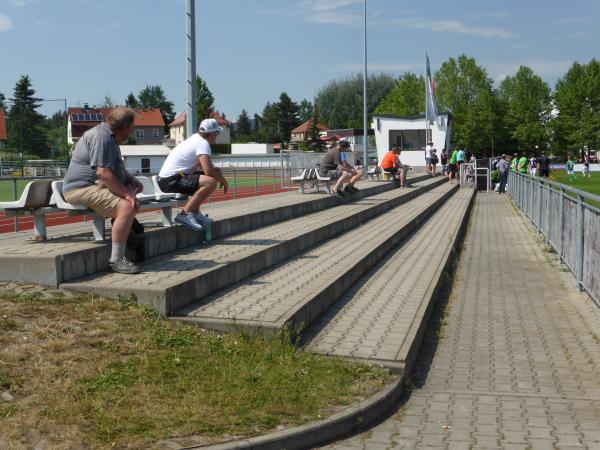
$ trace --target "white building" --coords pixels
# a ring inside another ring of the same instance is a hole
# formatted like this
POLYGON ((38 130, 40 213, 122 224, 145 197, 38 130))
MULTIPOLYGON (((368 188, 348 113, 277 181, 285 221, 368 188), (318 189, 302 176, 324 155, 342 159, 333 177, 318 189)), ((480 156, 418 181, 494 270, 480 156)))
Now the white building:
POLYGON ((163 164, 171 150, 169 147, 161 145, 120 145, 121 153, 123 157, 126 170, 133 175, 158 174, 163 164))
MULTIPOLYGON (((388 114, 380 114, 373 117, 372 127, 375 132, 378 160, 381 161, 386 152, 393 146, 397 146, 402 149, 400 159, 402 163, 415 167, 425 166, 426 126, 425 115, 410 117, 405 117, 388 114)), ((431 138, 439 156, 443 148, 450 149, 451 141, 451 113, 441 113, 438 117, 436 123, 431 126, 431 138)))
POLYGON ((231 155, 255 155, 274 154, 274 144, 260 143, 245 143, 241 144, 231 144, 231 155))

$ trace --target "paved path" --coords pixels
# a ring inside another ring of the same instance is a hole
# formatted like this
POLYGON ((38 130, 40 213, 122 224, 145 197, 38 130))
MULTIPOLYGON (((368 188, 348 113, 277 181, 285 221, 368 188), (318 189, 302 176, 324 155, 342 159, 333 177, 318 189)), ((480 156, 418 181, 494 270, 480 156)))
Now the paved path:
POLYGON ((477 199, 445 318, 441 320, 441 339, 437 341, 433 327, 421 350, 412 379, 415 387, 409 399, 393 417, 369 431, 327 447, 333 449, 439 448, 566 449, 600 449, 600 314, 588 297, 574 292, 572 279, 555 267, 532 232, 506 198, 492 194, 479 194, 477 199))

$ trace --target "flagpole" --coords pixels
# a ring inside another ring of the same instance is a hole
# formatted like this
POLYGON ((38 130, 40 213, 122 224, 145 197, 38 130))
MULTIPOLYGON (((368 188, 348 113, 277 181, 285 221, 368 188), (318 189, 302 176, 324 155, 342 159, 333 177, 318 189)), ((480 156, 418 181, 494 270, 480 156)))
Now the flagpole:
MULTIPOLYGON (((429 122, 428 117, 429 117, 428 110, 429 106, 428 95, 428 88, 427 84, 429 81, 428 82, 427 70, 424 79, 425 81, 424 85, 426 97, 425 119, 425 133, 426 131, 425 142, 426 146, 427 146, 428 138, 428 126, 429 122)), ((426 61, 428 57, 427 53, 426 52, 426 61)))
POLYGON ((364 0, 364 62, 363 99, 364 119, 363 126, 364 124, 363 137, 363 178, 367 180, 368 172, 368 122, 367 99, 367 0, 364 0))

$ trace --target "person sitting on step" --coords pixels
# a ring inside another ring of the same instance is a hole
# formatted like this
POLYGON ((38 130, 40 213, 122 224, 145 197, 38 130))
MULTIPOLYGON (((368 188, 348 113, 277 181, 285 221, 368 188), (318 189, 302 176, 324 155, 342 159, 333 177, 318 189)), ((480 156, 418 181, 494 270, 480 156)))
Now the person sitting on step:
POLYGON ((215 144, 218 135, 222 132, 223 128, 219 126, 215 119, 209 118, 202 121, 197 132, 176 146, 170 153, 163 164, 158 176, 158 184, 161 190, 166 193, 181 193, 190 197, 180 213, 176 214, 176 221, 194 230, 202 230, 203 217, 200 211, 200 205, 216 188, 219 182, 226 194, 228 187, 228 181, 222 174, 220 169, 213 166, 211 158, 211 145, 215 144))
POLYGON ((401 186, 399 187, 405 187, 406 183, 406 176, 407 166, 403 165, 400 161, 399 156, 401 152, 400 148, 394 145, 384 156, 382 160, 381 167, 384 173, 388 173, 391 174, 395 182, 401 186))
POLYGON ((341 138, 335 147, 328 151, 321 159, 319 167, 319 172, 321 176, 329 177, 332 181, 337 180, 333 190, 332 195, 338 198, 343 198, 345 192, 354 193, 359 190, 353 185, 362 178, 363 173, 363 169, 358 169, 352 166, 347 162, 345 152, 351 151, 350 144, 347 139, 341 138), (344 182, 347 185, 344 187, 344 182))

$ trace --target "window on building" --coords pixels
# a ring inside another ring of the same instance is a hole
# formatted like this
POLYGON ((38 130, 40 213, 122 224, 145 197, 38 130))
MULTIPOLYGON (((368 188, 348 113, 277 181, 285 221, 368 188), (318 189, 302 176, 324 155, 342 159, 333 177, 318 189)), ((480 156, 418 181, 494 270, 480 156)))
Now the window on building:
POLYGON ((148 158, 143 158, 142 157, 141 162, 142 173, 150 173, 150 159, 148 158))
POLYGON ((158 129, 153 129, 153 137, 155 138, 159 138, 160 136, 160 130, 158 129))
POLYGON ((135 132, 135 137, 138 138, 144 138, 144 130, 142 129, 136 129, 135 132))

